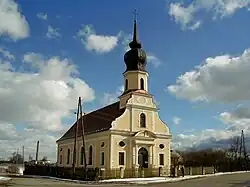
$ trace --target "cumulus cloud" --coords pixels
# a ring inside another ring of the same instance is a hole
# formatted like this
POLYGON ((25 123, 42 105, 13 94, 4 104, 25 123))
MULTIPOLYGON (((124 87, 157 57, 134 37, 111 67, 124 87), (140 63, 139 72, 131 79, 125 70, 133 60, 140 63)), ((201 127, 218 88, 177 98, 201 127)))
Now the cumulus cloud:
POLYGON ((246 134, 250 135, 250 108, 246 107, 238 107, 232 112, 225 112, 221 113, 219 117, 222 122, 228 125, 228 129, 235 131, 245 130, 246 134))
POLYGON ((122 94, 124 90, 124 86, 119 86, 115 92, 113 93, 104 93, 103 96, 100 101, 101 103, 101 105, 105 106, 113 103, 118 101, 118 97, 122 94))
MULTIPOLYGON (((166 90, 170 93, 175 95, 178 98, 180 98, 195 102, 213 103, 236 104, 249 101, 250 99, 249 92, 250 94, 250 84, 247 78, 250 72, 250 50, 248 49, 238 56, 233 56, 228 54, 205 59, 202 65, 196 67, 192 70, 181 75, 177 79, 175 85, 169 85, 166 90)), ((219 130, 215 129, 205 130, 200 132, 176 136, 174 139, 174 145, 177 147, 185 147, 189 142, 191 146, 225 146, 229 144, 233 136, 239 136, 243 129, 247 137, 250 137, 250 110, 248 106, 238 105, 234 111, 223 111, 218 117, 226 126, 226 128, 219 130), (191 142, 195 142, 192 145, 191 142)))
POLYGON ((148 53, 147 56, 147 61, 153 65, 153 67, 157 68, 158 67, 162 64, 161 60, 156 56, 154 54, 150 53, 148 53))
POLYGON ((116 35, 100 35, 96 34, 95 30, 93 29, 92 25, 83 25, 81 29, 79 30, 77 34, 81 41, 84 45, 87 50, 92 51, 93 51, 100 54, 109 52, 115 48, 118 44, 118 41, 121 35, 121 32, 120 32, 116 35))
POLYGON ((19 150, 19 154, 22 150, 22 146, 24 146, 25 150, 24 154, 25 158, 27 161, 30 154, 35 160, 36 144, 36 143, 39 139, 40 143, 39 154, 39 159, 42 159, 43 156, 47 156, 52 162, 56 162, 56 146, 55 142, 58 138, 59 136, 58 135, 50 134, 44 131, 34 129, 30 129, 18 130, 17 129, 16 125, 5 123, 0 123, 0 144, 1 158, 2 156, 5 160, 6 159, 11 156, 14 151, 15 153, 18 149, 19 150))
POLYGON ((37 17, 42 20, 47 20, 48 19, 48 15, 45 13, 39 12, 38 14, 37 12, 37 17))
POLYGON ((176 116, 174 116, 172 120, 174 121, 172 122, 176 125, 179 125, 181 121, 181 118, 180 118, 176 116))
POLYGON ((2 54, 3 58, 7 60, 15 60, 15 56, 10 52, 5 49, 4 49, 0 47, 0 54, 2 54))
POLYGON ((175 149, 180 149, 199 148, 229 148, 232 138, 240 135, 240 131, 238 132, 230 130, 207 129, 206 129, 204 130, 199 132, 187 133, 179 134, 173 137, 172 147, 175 149))
POLYGON ((219 17, 220 19, 233 15, 236 11, 240 9, 245 8, 247 9, 250 3, 250 0, 200 0, 197 0, 193 1, 189 4, 185 5, 182 3, 170 3, 169 8, 169 15, 173 18, 175 22, 181 25, 182 29, 189 29, 194 30, 200 27, 202 22, 201 20, 197 19, 197 15, 200 11, 204 10, 205 12, 209 12, 213 14, 213 19, 217 19, 219 17))
POLYGON ((233 138, 235 137, 239 137, 241 135, 241 131, 244 130, 247 148, 250 144, 250 111, 249 107, 245 107, 239 106, 234 111, 228 112, 222 112, 218 117, 223 123, 227 125, 225 129, 206 129, 202 131, 198 132, 193 132, 184 134, 180 134, 174 137, 173 142, 173 147, 181 149, 184 148, 212 148, 210 147, 217 148, 229 148, 233 138))
POLYGON ((33 53, 28 53, 24 55, 23 63, 27 66, 30 66, 28 72, 18 71, 14 68, 10 62, 0 59, 0 120, 0 152, 7 156, 13 149, 20 148, 23 143, 30 152, 35 148, 36 141, 40 139, 41 145, 41 152, 49 154, 43 156, 54 156, 49 158, 51 158, 55 160, 56 150, 55 140, 64 133, 67 127, 63 124, 63 118, 71 116, 72 110, 76 108, 77 100, 80 95, 85 103, 91 101, 95 98, 94 91, 85 81, 79 78, 79 74, 75 65, 67 59, 61 59, 58 57, 47 58, 41 55, 33 53), (34 70, 33 68, 34 63, 36 68, 34 70), (26 129, 21 128, 18 126, 22 126, 26 129))
POLYGON ((62 36, 59 32, 59 29, 58 28, 54 28, 50 25, 49 27, 48 25, 48 30, 46 34, 46 37, 50 39, 60 38, 62 36))
POLYGON ((27 21, 25 17, 20 13, 19 8, 20 8, 16 2, 12 0, 1 0, 0 3, 0 36, 7 36, 14 40, 17 40, 25 38, 29 36, 29 26, 27 21))
POLYGON ((187 7, 183 7, 183 5, 179 3, 171 3, 169 9, 169 15, 174 18, 174 21, 179 24, 180 24, 182 29, 189 29, 194 30, 200 27, 201 23, 201 21, 195 21, 194 19, 194 15, 193 15, 196 11, 195 7, 192 4, 187 7))
POLYGON ((250 83, 246 77, 248 77, 250 73, 250 49, 246 49, 241 56, 237 56, 225 55, 207 58, 202 65, 198 66, 193 70, 185 73, 177 78, 176 84, 168 86, 167 91, 175 95, 179 98, 183 98, 192 101, 219 102, 217 103, 230 103, 242 101, 250 99, 250 83))

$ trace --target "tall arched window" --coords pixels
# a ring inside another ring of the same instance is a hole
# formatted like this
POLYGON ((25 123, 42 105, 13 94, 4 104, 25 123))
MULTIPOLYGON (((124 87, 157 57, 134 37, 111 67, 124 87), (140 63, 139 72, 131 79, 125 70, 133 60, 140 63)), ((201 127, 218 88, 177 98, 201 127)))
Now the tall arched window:
POLYGON ((142 77, 140 80, 140 89, 143 90, 144 90, 144 79, 142 77))
POLYGON ((93 148, 91 145, 89 148, 89 153, 88 157, 89 155, 88 160, 88 164, 90 165, 94 164, 92 163, 93 157, 93 148))
POLYGON ((70 162, 70 149, 68 149, 67 154, 67 164, 71 163, 70 162))
POLYGON ((83 147, 81 147, 81 152, 80 161, 80 165, 83 165, 84 153, 83 147))
POLYGON ((140 116, 140 126, 141 128, 145 128, 146 126, 146 115, 143 113, 141 113, 140 116))
POLYGON ((125 92, 128 88, 128 80, 126 78, 125 83, 125 92))

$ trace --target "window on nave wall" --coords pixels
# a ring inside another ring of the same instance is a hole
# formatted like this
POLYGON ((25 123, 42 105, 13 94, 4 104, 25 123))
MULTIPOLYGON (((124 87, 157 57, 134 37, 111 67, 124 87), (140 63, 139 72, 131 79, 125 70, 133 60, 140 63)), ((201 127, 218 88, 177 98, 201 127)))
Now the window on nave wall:
POLYGON ((62 164, 62 155, 60 155, 59 161, 60 159, 59 163, 62 164))
POLYGON ((89 165, 92 165, 93 163, 93 148, 91 145, 89 148, 88 162, 89 165))
POLYGON ((82 146, 81 148, 81 152, 80 155, 81 153, 80 160, 80 165, 83 165, 84 154, 84 150, 82 146))
POLYGON ((71 163, 70 162, 70 149, 68 149, 67 154, 67 164, 71 163))
POLYGON ((104 152, 101 152, 101 166, 104 166, 105 162, 105 157, 103 156, 105 156, 104 152))
POLYGON ((145 128, 146 126, 146 115, 143 113, 141 113, 140 116, 140 126, 141 128, 145 128))

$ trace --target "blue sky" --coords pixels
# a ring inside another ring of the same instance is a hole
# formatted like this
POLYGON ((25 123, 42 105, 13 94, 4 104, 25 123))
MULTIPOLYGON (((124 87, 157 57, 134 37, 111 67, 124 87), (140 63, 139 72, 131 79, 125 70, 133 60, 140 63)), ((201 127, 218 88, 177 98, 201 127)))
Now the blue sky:
MULTIPOLYGON (((10 88, 12 94, 0 94, 2 108, 4 115, 0 115, 0 122, 7 130, 0 130, 0 134, 5 134, 0 149, 5 150, 3 157, 22 145, 26 145, 28 154, 33 154, 36 140, 40 137, 45 144, 54 144, 48 147, 41 145, 41 152, 45 155, 55 148, 54 141, 67 129, 74 119, 73 111, 77 102, 76 98, 79 94, 85 99, 84 110, 90 111, 116 100, 123 82, 122 74, 126 68, 123 58, 133 27, 133 10, 137 8, 139 37, 145 50, 148 54, 149 90, 154 96, 159 105, 161 119, 167 123, 174 137, 174 148, 186 147, 206 142, 211 142, 211 138, 217 140, 229 138, 243 129, 248 133, 248 123, 250 119, 250 113, 248 109, 250 85, 247 81, 249 62, 250 28, 248 21, 250 17, 249 8, 250 1, 235 0, 232 4, 230 0, 216 1, 169 1, 159 0, 117 1, 113 0, 107 1, 62 1, 57 0, 51 1, 46 0, 34 1, 20 0, 15 2, 11 0, 0 0, 0 43, 0 69, 2 73, 0 83, 0 90, 10 88), (33 138, 23 139, 23 135, 30 137, 33 133, 33 138), (6 142, 12 147, 6 151, 6 142), (100 80, 106 83, 101 85, 100 80), (56 107, 61 107, 59 112, 56 107), (5 99, 11 97, 16 99, 5 99), (8 7, 11 11, 7 12, 8 7)), ((54 159, 54 152, 50 158, 54 159)))

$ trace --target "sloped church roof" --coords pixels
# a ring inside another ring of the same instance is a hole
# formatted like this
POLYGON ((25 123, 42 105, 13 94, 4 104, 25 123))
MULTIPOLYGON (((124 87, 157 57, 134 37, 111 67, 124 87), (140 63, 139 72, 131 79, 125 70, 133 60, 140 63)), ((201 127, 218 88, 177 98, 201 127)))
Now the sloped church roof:
MULTIPOLYGON (((89 134, 104 131, 110 129, 112 121, 113 121, 124 113, 125 109, 119 109, 120 103, 121 102, 117 102, 110 105, 106 106, 105 107, 92 112, 84 115, 79 119, 83 118, 84 130, 84 134, 89 134)), ((77 125, 76 121, 71 128, 58 140, 56 141, 60 141, 68 139, 76 137, 75 136, 75 129, 77 125)), ((82 136, 82 127, 79 122, 78 131, 78 137, 82 136)))

